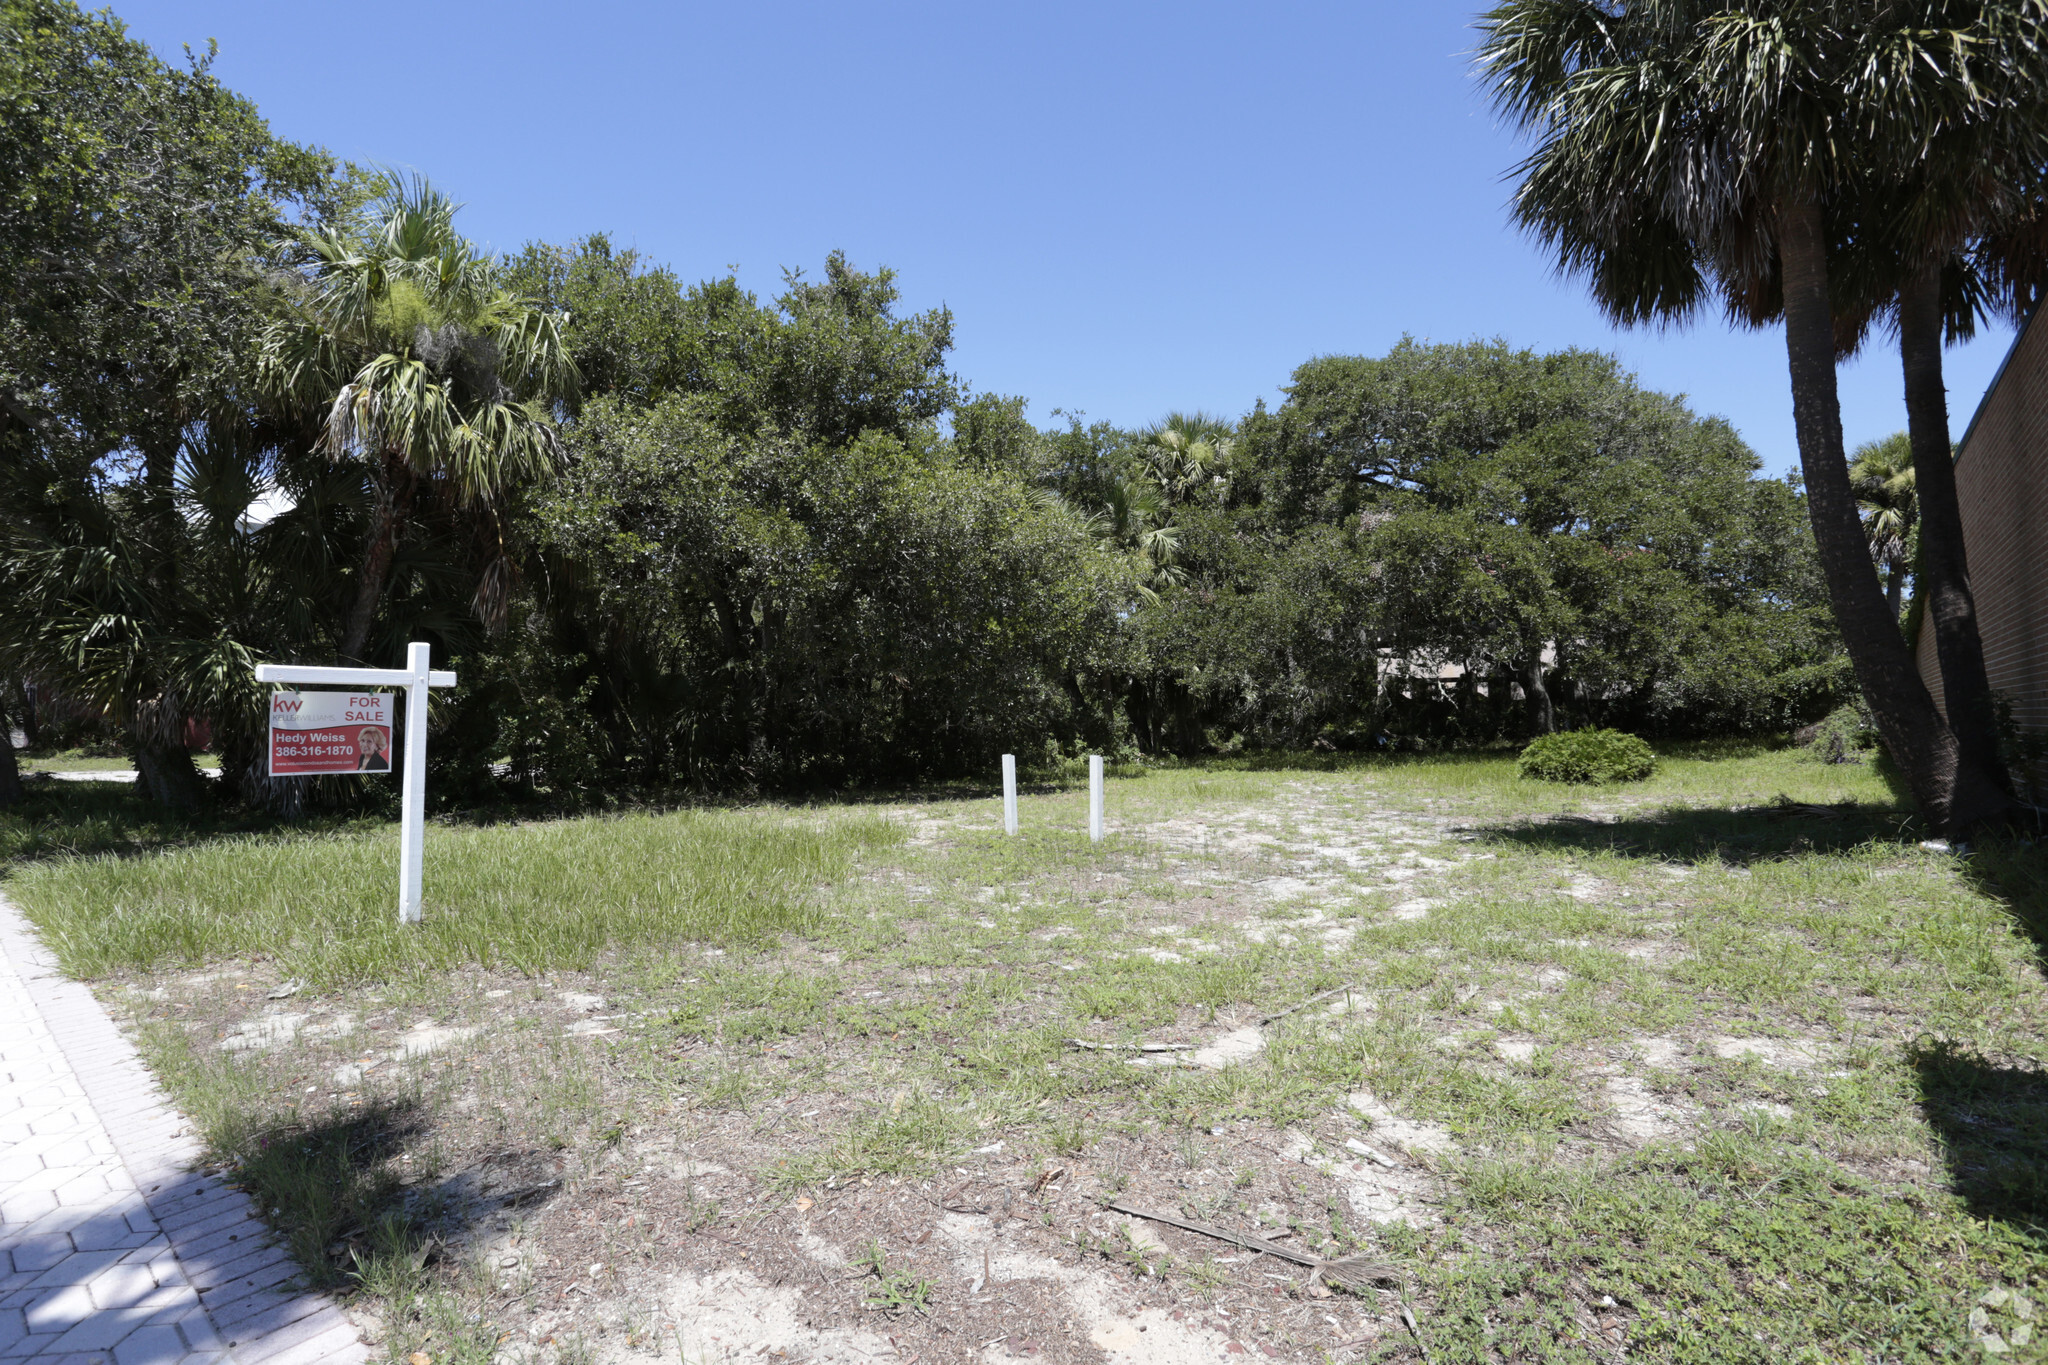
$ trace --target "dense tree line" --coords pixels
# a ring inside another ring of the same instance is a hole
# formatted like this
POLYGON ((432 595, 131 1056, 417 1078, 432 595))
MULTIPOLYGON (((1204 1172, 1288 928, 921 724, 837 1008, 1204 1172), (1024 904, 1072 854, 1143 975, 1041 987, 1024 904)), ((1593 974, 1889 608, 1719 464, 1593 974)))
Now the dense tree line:
POLYGON ((1177 413, 1146 429, 1033 421, 1023 400, 973 392, 949 368, 952 316, 904 311, 892 275, 834 257, 762 300, 728 277, 695 282, 598 237, 492 258, 461 238, 453 205, 424 183, 359 170, 278 140, 204 69, 167 66, 103 17, 55 0, 1 0, 0 202, 0 675, 18 721, 28 699, 104 718, 162 801, 203 800, 190 752, 202 722, 223 759, 222 796, 282 809, 351 792, 263 776, 257 660, 394 662, 406 639, 428 639, 464 685, 436 704, 433 790, 454 800, 542 790, 562 799, 672 786, 741 790, 984 773, 1003 750, 1047 763, 1085 748, 1191 754, 1248 745, 1353 749, 1488 742, 1590 723, 1669 735, 1778 731, 1826 712, 1849 682, 1802 486, 1770 478, 1729 426, 1640 386, 1605 354, 1405 342, 1381 357, 1319 356, 1296 369, 1280 404, 1231 419, 1177 413))

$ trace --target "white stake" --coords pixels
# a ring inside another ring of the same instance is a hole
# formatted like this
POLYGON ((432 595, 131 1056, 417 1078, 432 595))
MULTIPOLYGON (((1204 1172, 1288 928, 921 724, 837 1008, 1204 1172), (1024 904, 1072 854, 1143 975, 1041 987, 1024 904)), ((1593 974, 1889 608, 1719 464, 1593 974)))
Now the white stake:
POLYGON ((402 795, 400 923, 418 923, 422 917, 425 758, 427 736, 430 648, 425 642, 412 642, 408 648, 407 671, 413 680, 406 684, 406 737, 402 795))
POLYGON ((1104 838, 1103 815, 1103 758, 1099 755, 1090 755, 1089 760, 1089 836, 1092 842, 1100 842, 1104 838))
POLYGON ((1007 835, 1015 836, 1019 830, 1017 797, 1015 755, 1005 754, 1001 758, 1004 830, 1007 835))

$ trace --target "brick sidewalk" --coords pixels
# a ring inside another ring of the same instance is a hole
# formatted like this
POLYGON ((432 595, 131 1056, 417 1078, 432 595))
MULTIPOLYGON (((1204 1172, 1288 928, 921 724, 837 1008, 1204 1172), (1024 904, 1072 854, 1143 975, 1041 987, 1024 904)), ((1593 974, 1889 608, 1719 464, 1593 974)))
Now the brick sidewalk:
POLYGON ((197 1140, 86 987, 63 977, 12 904, 0 896, 0 1365, 360 1365, 367 1353, 354 1326, 330 1300, 293 1287, 296 1267, 241 1192, 193 1170, 201 1151, 197 1140))

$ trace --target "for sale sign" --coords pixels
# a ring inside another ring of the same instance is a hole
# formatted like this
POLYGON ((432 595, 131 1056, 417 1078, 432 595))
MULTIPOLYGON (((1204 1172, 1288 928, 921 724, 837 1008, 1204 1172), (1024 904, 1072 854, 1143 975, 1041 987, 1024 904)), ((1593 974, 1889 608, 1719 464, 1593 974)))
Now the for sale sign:
POLYGON ((393 697, 392 693, 274 692, 271 705, 269 775, 276 776, 391 771, 393 697))

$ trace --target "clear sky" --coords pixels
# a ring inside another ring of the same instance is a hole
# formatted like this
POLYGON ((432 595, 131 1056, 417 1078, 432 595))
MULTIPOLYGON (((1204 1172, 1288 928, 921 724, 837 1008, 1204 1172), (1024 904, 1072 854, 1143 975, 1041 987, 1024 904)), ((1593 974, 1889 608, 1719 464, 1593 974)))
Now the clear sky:
MULTIPOLYGON (((772 296, 786 265, 816 271, 834 247, 863 267, 895 267, 909 307, 949 304, 956 316, 955 370, 978 389, 1025 396, 1042 424, 1056 407, 1128 425, 1197 407, 1231 417, 1278 396, 1293 367, 1320 353, 1381 353, 1405 334, 1442 341, 1499 336, 1518 346, 1611 349, 1648 384, 1731 420, 1776 473, 1796 463, 1782 334, 1732 332, 1713 319, 1680 333, 1617 332, 1506 223, 1507 173, 1518 155, 1471 74, 1475 2, 1284 3, 819 4, 357 0, 345 7, 294 0, 113 0, 116 12, 165 56, 218 39, 217 75, 258 103, 277 131, 354 159, 419 169, 464 204, 463 230, 500 250, 602 230, 695 280, 735 269, 744 285, 772 296)), ((1851 445, 1903 427, 1898 359, 1881 343, 1843 371, 1844 422, 1851 445)), ((1948 355, 1952 430, 1959 437, 2011 339, 2000 327, 1948 355)))

